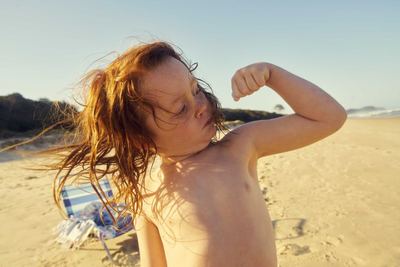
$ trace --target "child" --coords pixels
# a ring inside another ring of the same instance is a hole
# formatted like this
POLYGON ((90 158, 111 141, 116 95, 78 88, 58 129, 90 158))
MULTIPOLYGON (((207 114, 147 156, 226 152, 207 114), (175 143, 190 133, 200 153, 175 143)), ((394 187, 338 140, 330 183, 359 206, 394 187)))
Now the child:
MULTIPOLYGON (((148 115, 145 120, 146 129, 150 131, 161 160, 161 176, 155 179, 147 179, 145 186, 147 190, 143 197, 143 212, 136 221, 142 266, 277 266, 273 229, 263 197, 258 185, 257 168, 257 160, 261 157, 298 148, 317 141, 333 133, 342 126, 346 118, 346 112, 337 102, 316 86, 272 64, 262 62, 253 64, 240 69, 232 76, 232 96, 236 101, 243 97, 251 94, 265 85, 273 89, 287 101, 296 113, 291 115, 271 120, 257 121, 243 125, 230 132, 218 142, 210 142, 216 131, 214 124, 215 105, 208 100, 203 88, 199 85, 187 66, 171 51, 167 57, 160 57, 159 63, 150 71, 143 76, 142 96, 155 102, 162 108, 156 111, 158 120, 148 115)), ((149 46, 153 48, 165 45, 160 43, 149 46)))
MULTIPOLYGON (((68 147, 70 151, 61 163, 57 165, 58 169, 72 171, 75 167, 82 166, 95 186, 98 179, 97 174, 112 173, 112 178, 120 193, 117 197, 125 199, 134 215, 142 267, 157 266, 211 266, 215 267, 228 266, 270 267, 278 265, 271 220, 258 184, 257 169, 257 160, 262 157, 303 147, 326 137, 341 128, 346 119, 346 113, 342 106, 317 86, 270 63, 262 62, 249 65, 236 71, 232 78, 232 96, 236 101, 266 86, 277 92, 293 109, 296 113, 275 119, 255 121, 236 128, 228 133, 220 140, 215 140, 216 130, 223 130, 220 106, 214 95, 203 86, 204 82, 193 75, 193 68, 167 42, 154 42, 133 47, 117 58, 106 69, 93 71, 84 80, 88 90, 84 109, 75 120, 81 139, 68 147), (161 160, 158 168, 151 168, 157 159, 161 160)), ((72 174, 68 172, 61 185, 72 174)))

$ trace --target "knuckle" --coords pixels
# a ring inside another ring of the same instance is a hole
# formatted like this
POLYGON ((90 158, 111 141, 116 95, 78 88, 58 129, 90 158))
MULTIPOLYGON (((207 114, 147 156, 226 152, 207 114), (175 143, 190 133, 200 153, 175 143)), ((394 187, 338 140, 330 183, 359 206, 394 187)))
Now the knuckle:
POLYGON ((237 71, 239 75, 242 75, 246 72, 244 68, 242 68, 237 71))

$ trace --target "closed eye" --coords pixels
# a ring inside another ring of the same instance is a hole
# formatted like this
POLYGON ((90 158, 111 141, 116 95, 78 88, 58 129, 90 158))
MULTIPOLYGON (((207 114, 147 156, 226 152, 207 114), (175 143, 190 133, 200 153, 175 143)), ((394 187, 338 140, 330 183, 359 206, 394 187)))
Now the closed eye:
MULTIPOLYGON (((186 112, 187 111, 187 107, 185 103, 176 115, 180 115, 186 112)), ((202 90, 202 87, 197 83, 196 87, 196 91, 194 92, 194 96, 198 95, 202 90)))

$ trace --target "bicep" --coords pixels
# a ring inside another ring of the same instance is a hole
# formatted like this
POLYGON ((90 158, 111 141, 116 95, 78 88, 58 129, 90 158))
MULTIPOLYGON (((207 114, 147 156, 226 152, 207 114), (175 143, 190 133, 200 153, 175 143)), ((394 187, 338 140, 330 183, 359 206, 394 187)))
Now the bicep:
POLYGON ((339 129, 343 123, 340 121, 331 123, 311 120, 297 114, 292 114, 273 119, 254 121, 243 125, 235 129, 236 134, 233 135, 236 140, 235 143, 243 149, 246 149, 250 156, 258 158, 269 155, 285 152, 306 146, 324 138, 330 135, 339 129))
POLYGON ((142 215, 135 218, 135 228, 138 240, 139 246, 141 267, 150 267, 154 266, 161 267, 167 266, 166 261, 165 254, 163 246, 158 229, 153 223, 144 216, 142 215))

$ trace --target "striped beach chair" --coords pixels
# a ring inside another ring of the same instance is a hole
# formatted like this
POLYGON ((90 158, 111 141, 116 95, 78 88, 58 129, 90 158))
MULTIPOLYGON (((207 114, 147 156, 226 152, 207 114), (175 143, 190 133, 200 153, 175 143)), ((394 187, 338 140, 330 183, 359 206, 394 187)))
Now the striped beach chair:
MULTIPOLYGON (((93 236, 100 240, 105 250, 110 261, 113 262, 110 252, 104 240, 114 238, 123 234, 133 229, 133 224, 132 217, 128 215, 119 218, 115 227, 109 213, 103 206, 98 196, 90 183, 75 185, 65 185, 62 189, 61 194, 63 202, 68 219, 63 221, 56 227, 58 234, 57 241, 64 244, 70 248, 79 248, 86 239, 93 236)), ((99 182, 99 184, 109 200, 113 198, 113 193, 108 179, 102 178, 99 182)), ((119 204, 113 207, 120 211, 125 205, 119 204)), ((112 211, 115 219, 118 213, 112 211)))
MULTIPOLYGON (((88 204, 95 202, 100 202, 99 196, 96 193, 90 183, 83 183, 85 184, 73 185, 65 185, 62 189, 61 193, 65 209, 68 217, 74 216, 75 217, 79 216, 88 204)), ((113 196, 112 190, 108 179, 103 178, 98 182, 104 192, 108 198, 112 198, 113 196)))

